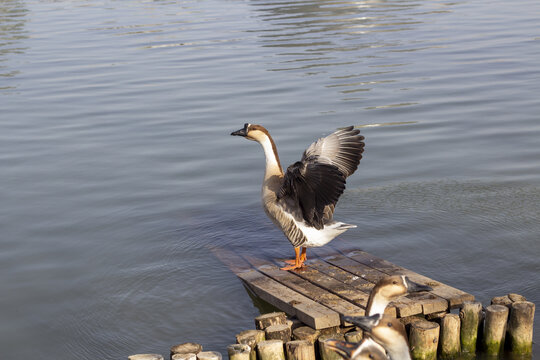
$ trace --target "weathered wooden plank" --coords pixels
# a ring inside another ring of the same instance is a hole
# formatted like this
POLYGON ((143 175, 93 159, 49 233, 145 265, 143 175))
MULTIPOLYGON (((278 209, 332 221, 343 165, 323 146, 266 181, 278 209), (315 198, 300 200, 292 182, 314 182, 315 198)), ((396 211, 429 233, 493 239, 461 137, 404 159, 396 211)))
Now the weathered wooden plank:
POLYGON ((295 316, 304 323, 316 329, 321 329, 340 325, 340 315, 336 312, 298 293, 255 270, 252 265, 241 256, 234 252, 223 248, 214 247, 210 249, 215 256, 227 266, 245 283, 248 288, 260 298, 273 305, 290 315, 295 316))
POLYGON ((301 321, 312 328, 321 329, 340 325, 340 315, 335 311, 314 301, 268 277, 255 270, 249 270, 237 274, 256 295, 290 315, 295 316, 301 321))
POLYGON ((309 266, 316 269, 321 272, 357 289, 366 294, 366 304, 369 294, 375 285, 374 283, 362 278, 336 266, 332 265, 321 259, 313 259, 306 262, 309 266))
POLYGON ((323 260, 331 264, 347 271, 363 279, 375 284, 383 278, 388 275, 372 267, 366 265, 346 256, 340 254, 336 254, 328 256, 324 257, 323 260))
POLYGON ((286 286, 325 306, 329 307, 341 315, 356 316, 362 316, 366 313, 362 308, 304 279, 292 272, 281 270, 279 267, 261 259, 245 256, 246 260, 256 267, 257 270, 286 286))
MULTIPOLYGON (((411 298, 415 295, 409 295, 391 303, 391 305, 395 306, 399 317, 404 317, 419 314, 430 314, 434 312, 438 312, 447 310, 449 306, 449 301, 433 291, 428 295, 423 294, 418 297, 411 298)), ((432 286, 435 282, 428 278, 420 278, 419 274, 401 267, 390 262, 367 253, 360 250, 352 250, 341 256, 346 257, 363 265, 377 270, 384 274, 383 276, 390 275, 406 275, 414 281, 432 286)))
MULTIPOLYGON (((371 288, 381 279, 388 275, 375 269, 360 263, 341 254, 335 254, 330 256, 324 257, 324 261, 350 273, 351 276, 368 281, 372 284, 371 288)), ((403 298, 398 301, 390 304, 385 311, 385 314, 392 316, 407 316, 422 313, 422 306, 405 298, 403 298), (401 314, 407 314, 405 315, 399 315, 401 314)))
POLYGON ((466 301, 474 301, 474 296, 463 291, 437 281, 417 273, 394 264, 386 260, 377 257, 368 253, 359 250, 355 250, 348 253, 347 256, 363 264, 374 267, 390 275, 407 275, 411 280, 431 286, 434 289, 430 293, 447 300, 450 308, 455 308, 460 306, 466 301))
POLYGON ((294 272, 298 276, 340 297, 365 309, 365 306, 367 302, 368 294, 359 291, 353 287, 342 282, 319 271, 312 266, 308 265, 294 272))

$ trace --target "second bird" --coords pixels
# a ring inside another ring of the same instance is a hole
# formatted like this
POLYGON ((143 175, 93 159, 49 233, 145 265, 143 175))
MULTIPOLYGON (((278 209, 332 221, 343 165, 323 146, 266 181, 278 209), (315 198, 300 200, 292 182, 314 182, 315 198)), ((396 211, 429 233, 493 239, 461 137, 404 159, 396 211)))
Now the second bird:
POLYGON ((345 188, 346 179, 357 169, 364 150, 364 138, 352 126, 338 130, 326 137, 318 140, 310 145, 304 152, 301 160, 289 166, 284 174, 280 163, 275 143, 268 132, 263 126, 246 123, 243 128, 230 134, 259 142, 265 153, 266 165, 262 191, 262 198, 264 210, 269 217, 283 232, 295 248, 295 260, 289 261, 290 265, 281 269, 288 270, 302 267, 305 260, 307 247, 323 246, 345 231, 356 226, 333 220, 334 207, 345 188))

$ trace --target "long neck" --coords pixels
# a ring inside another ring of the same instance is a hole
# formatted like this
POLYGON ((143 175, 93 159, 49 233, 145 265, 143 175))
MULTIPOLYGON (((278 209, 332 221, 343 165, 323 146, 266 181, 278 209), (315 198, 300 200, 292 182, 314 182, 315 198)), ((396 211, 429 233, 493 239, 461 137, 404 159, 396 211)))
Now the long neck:
POLYGON ((389 344, 385 347, 389 357, 392 360, 411 360, 410 349, 409 351, 409 346, 406 340, 401 338, 401 339, 395 341, 391 344, 389 344))
POLYGON ((275 175, 281 176, 283 173, 277 152, 277 150, 274 142, 270 135, 267 135, 256 140, 261 144, 264 151, 266 160, 265 179, 275 175))
POLYGON ((367 312, 367 316, 371 316, 375 314, 384 314, 384 312, 389 302, 387 298, 383 296, 375 289, 374 288, 373 296, 370 297, 366 308, 367 312))

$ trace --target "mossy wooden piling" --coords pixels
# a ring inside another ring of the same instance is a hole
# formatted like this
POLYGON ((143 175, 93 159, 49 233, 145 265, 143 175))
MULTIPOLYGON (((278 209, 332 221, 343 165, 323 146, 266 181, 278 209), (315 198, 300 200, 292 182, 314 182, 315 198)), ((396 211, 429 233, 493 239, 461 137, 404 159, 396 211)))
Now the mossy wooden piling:
MULTIPOLYGON (((170 354, 172 360, 173 355, 178 354, 197 354, 203 350, 203 348, 201 344, 190 342, 185 342, 187 343, 183 343, 175 345, 170 348, 170 354)), ((191 359, 192 358, 187 356, 185 360, 191 359)))
POLYGON ((460 342, 460 332, 461 322, 459 316, 460 315, 448 313, 440 321, 439 354, 439 358, 442 360, 453 359, 458 357, 460 353, 461 349, 460 342))
POLYGON ((314 344, 308 340, 294 340, 286 343, 286 354, 287 360, 316 360, 314 344))
POLYGON ((361 330, 353 330, 355 331, 351 331, 344 334, 345 340, 348 342, 357 343, 361 341, 363 337, 363 331, 361 330))
POLYGON ((509 311, 508 307, 503 305, 491 305, 486 307, 482 342, 483 350, 487 355, 498 355, 503 351, 506 331, 506 327, 509 311))
POLYGON ((285 360, 284 346, 283 341, 279 340, 267 340, 257 343, 257 355, 259 360, 285 360))
POLYGON ((262 330, 258 330, 252 329, 243 331, 236 335, 236 340, 238 344, 245 344, 249 346, 251 350, 250 353, 250 360, 257 360, 256 349, 256 345, 260 342, 265 340, 265 332, 262 330))
POLYGON ((475 354, 479 327, 480 323, 482 307, 481 303, 477 302, 465 302, 460 311, 461 327, 460 332, 461 352, 467 354, 475 354))
POLYGON ((284 342, 282 343, 285 343, 291 340, 291 328, 286 324, 277 324, 269 326, 265 329, 265 335, 267 340, 280 340, 284 342))
POLYGON ((222 360, 222 355, 220 352, 214 351, 202 351, 197 354, 197 360, 222 360))
POLYGON ((318 339, 318 345, 320 357, 321 360, 342 360, 342 356, 338 354, 338 353, 331 349, 326 346, 326 340, 333 339, 345 341, 345 337, 341 334, 334 333, 332 334, 321 335, 318 339))
POLYGON ((273 313, 264 314, 259 316, 255 318, 255 323, 256 329, 260 330, 264 330, 269 326, 282 324, 285 325, 287 324, 287 318, 285 312, 271 312, 273 313))
POLYGON ((317 339, 321 335, 320 331, 307 326, 297 327, 293 332, 293 335, 294 339, 299 340, 306 340, 310 342, 311 344, 315 344, 317 339))
POLYGON ((425 321, 419 321, 412 323, 410 327, 409 340, 411 351, 411 356, 413 360, 437 360, 437 350, 439 339, 439 332, 440 328, 438 324, 436 323, 424 320, 425 321))
POLYGON ((179 353, 171 355, 171 360, 197 360, 197 355, 193 353, 179 353))
POLYGON ((232 344, 227 347, 227 351, 229 359, 230 360, 250 360, 251 347, 249 345, 245 344, 232 344))
POLYGON ((512 304, 508 324, 509 349, 512 353, 520 355, 528 355, 532 354, 533 322, 534 322, 535 304, 527 301, 517 301, 512 304))

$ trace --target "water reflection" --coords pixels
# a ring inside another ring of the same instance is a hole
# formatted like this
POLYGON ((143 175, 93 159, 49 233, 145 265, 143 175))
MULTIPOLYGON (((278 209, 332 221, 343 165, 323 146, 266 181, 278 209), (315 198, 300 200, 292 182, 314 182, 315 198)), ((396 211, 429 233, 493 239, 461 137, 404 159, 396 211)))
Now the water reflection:
MULTIPOLYGON (((295 2, 275 1, 257 1, 250 3, 255 7, 259 18, 270 25, 263 32, 259 31, 259 39, 262 47, 276 49, 275 56, 269 66, 269 71, 283 71, 296 72, 303 76, 324 76, 325 87, 339 92, 342 101, 364 100, 367 92, 379 87, 387 88, 391 91, 409 91, 398 83, 396 72, 404 72, 409 64, 404 62, 402 52, 420 52, 440 46, 430 40, 420 40, 413 33, 433 15, 448 12, 453 4, 427 4, 416 1, 308 1, 295 2)), ((416 105, 417 101, 395 101, 374 106, 366 106, 365 110, 416 105)))
MULTIPOLYGON (((26 16, 28 11, 24 6, 23 2, 19 1, 10 1, 6 2, 0 2, 0 77, 5 77, 10 78, 15 76, 21 72, 12 68, 9 63, 13 54, 19 54, 24 52, 27 48, 20 45, 20 41, 28 37, 25 28, 26 16)), ((0 90, 12 89, 16 86, 10 85, 2 85, 0 90)))

